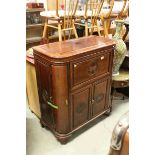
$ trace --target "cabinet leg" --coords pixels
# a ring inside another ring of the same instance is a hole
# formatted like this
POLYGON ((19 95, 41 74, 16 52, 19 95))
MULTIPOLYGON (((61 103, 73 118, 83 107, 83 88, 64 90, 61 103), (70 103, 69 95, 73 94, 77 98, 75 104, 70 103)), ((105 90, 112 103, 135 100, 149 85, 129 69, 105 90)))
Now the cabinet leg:
POLYGON ((40 124, 42 128, 45 128, 46 127, 42 121, 40 119, 40 124))
POLYGON ((41 123, 41 127, 44 128, 46 127, 41 123))
POLYGON ((63 145, 67 144, 69 141, 72 135, 73 134, 69 135, 65 136, 67 137, 57 137, 58 141, 63 145))
POLYGON ((68 140, 69 139, 59 139, 60 143, 63 145, 67 144, 68 140))
POLYGON ((33 113, 34 115, 34 113, 30 108, 31 113, 33 113))
POLYGON ((111 114, 112 108, 111 106, 105 113, 106 116, 109 116, 111 114))

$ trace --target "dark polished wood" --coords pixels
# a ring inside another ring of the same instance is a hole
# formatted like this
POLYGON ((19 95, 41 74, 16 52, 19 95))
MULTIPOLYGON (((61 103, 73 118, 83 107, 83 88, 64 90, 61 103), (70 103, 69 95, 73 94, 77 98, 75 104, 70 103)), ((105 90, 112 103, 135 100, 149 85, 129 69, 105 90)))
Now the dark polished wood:
POLYGON ((62 42, 51 43, 39 46, 34 47, 34 56, 37 78, 38 90, 40 103, 41 115, 41 124, 48 127, 54 134, 60 142, 64 144, 69 140, 73 133, 91 122, 103 114, 104 114, 112 108, 110 97, 111 90, 112 72, 112 66, 115 43, 113 40, 107 39, 97 36, 91 36, 78 39, 75 39, 62 42))

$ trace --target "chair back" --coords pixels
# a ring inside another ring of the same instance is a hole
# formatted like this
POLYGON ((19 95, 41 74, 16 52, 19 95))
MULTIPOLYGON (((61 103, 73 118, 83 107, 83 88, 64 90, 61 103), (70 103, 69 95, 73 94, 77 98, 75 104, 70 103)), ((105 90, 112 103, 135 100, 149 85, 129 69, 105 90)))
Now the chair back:
POLYGON ((63 18, 63 28, 67 28, 71 27, 72 23, 72 21, 75 17, 76 12, 78 5, 79 0, 56 0, 56 15, 59 17, 63 18), (62 10, 63 16, 63 17, 59 14, 62 10))
POLYGON ((56 10, 58 14, 58 10, 64 10, 64 16, 74 16, 76 12, 79 0, 57 0, 56 5, 56 10))
POLYGON ((126 18, 128 16, 129 8, 129 0, 126 0, 126 3, 124 0, 124 4, 122 9, 120 13, 119 14, 119 18, 126 18))
POLYGON ((92 18, 97 19, 97 18, 99 15, 103 5, 104 1, 105 0, 86 0, 85 9, 85 17, 88 18, 88 17, 92 19, 92 18))
MULTIPOLYGON (((114 14, 117 14, 117 17, 120 18, 124 15, 127 14, 129 6, 129 5, 128 1, 130 0, 106 0, 106 4, 109 5, 109 8, 106 8, 108 11, 102 12, 102 16, 105 18, 109 18, 113 11, 114 14)), ((104 6, 104 3, 103 5, 103 10, 104 8, 105 7, 107 6, 104 6)))

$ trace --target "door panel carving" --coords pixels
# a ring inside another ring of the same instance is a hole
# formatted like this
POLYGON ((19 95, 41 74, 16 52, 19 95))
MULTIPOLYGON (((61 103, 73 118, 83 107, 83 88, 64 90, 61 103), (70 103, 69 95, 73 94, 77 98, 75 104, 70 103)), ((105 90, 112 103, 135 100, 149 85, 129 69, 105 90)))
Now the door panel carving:
POLYGON ((88 88, 89 87, 85 88, 80 91, 76 92, 72 95, 73 111, 73 128, 75 128, 79 126, 87 121, 88 121, 89 117, 89 111, 90 95, 90 90, 91 88, 90 87, 88 88))
POLYGON ((98 114, 99 114, 104 111, 106 99, 107 82, 107 81, 108 80, 103 80, 99 82, 94 84, 93 97, 93 102, 92 115, 94 116, 98 114))

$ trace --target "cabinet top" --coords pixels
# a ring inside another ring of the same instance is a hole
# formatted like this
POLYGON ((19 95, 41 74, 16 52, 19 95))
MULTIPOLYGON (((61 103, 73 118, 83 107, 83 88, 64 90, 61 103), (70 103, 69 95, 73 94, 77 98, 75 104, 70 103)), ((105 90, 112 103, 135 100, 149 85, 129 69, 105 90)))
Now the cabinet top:
POLYGON ((99 36, 91 36, 87 37, 84 37, 76 39, 68 40, 67 41, 57 42, 46 44, 33 47, 34 53, 35 54, 41 54, 48 57, 53 58, 59 58, 57 59, 66 58, 72 57, 76 55, 77 55, 90 51, 100 48, 115 46, 115 41, 111 39, 106 38, 99 36))

